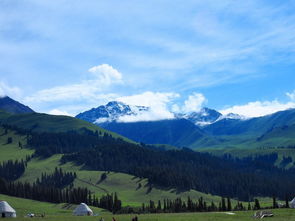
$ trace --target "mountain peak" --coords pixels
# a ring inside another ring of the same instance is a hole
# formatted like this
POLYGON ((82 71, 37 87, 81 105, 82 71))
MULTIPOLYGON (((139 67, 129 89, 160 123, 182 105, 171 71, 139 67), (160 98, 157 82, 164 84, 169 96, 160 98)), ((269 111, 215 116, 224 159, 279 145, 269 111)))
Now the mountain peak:
POLYGON ((214 123, 217 120, 223 115, 217 111, 216 110, 205 107, 200 110, 201 111, 192 112, 185 114, 178 114, 177 116, 181 118, 184 118, 190 121, 199 126, 203 126, 214 123))
POLYGON ((7 96, 3 96, 5 97, 0 97, 0 110, 2 110, 11 113, 15 114, 30 113, 34 113, 34 111, 30 108, 29 107, 24 105, 19 102, 14 100, 11 98, 7 96))
POLYGON ((106 123, 107 122, 113 122, 117 121, 120 117, 131 115, 135 115, 134 116, 147 111, 149 110, 149 108, 144 106, 134 106, 128 105, 122 102, 116 101, 111 101, 106 104, 107 105, 102 105, 96 108, 92 108, 92 109, 79 114, 76 117, 83 120, 93 123, 98 124, 106 123))

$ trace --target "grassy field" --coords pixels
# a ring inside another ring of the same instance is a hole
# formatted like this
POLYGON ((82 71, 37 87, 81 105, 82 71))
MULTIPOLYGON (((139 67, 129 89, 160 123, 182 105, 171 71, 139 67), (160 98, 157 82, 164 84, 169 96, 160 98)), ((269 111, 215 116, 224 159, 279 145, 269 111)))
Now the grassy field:
POLYGON ((194 190, 183 192, 178 192, 174 189, 162 189, 154 187, 149 188, 147 180, 138 178, 128 174, 111 172, 107 173, 107 177, 104 181, 100 182, 101 174, 106 171, 95 171, 83 170, 82 168, 71 163, 60 165, 59 160, 62 155, 55 155, 46 159, 33 159, 29 162, 26 170, 23 176, 19 180, 33 183, 43 172, 52 173, 55 167, 60 167, 66 171, 75 171, 77 175, 77 179, 75 179, 74 184, 75 187, 81 186, 86 187, 98 197, 107 193, 112 193, 117 192, 124 205, 137 206, 141 206, 142 203, 146 203, 150 200, 158 201, 159 199, 163 200, 165 198, 174 199, 177 197, 181 197, 185 199, 189 196, 192 198, 198 198, 202 196, 207 202, 212 202, 210 201, 218 202, 220 201, 220 197, 202 193, 194 190))
MULTIPOLYGON (((17 212, 17 218, 12 219, 16 221, 21 220, 29 220, 32 218, 24 218, 27 213, 41 214, 45 213, 45 218, 38 218, 36 217, 32 220, 41 220, 64 221, 76 221, 81 220, 98 221, 102 216, 105 221, 111 221, 113 216, 118 221, 130 221, 135 216, 134 214, 118 215, 114 215, 106 211, 99 208, 91 207, 91 208, 97 216, 89 217, 77 217, 72 215, 72 212, 76 205, 62 204, 55 204, 36 201, 12 197, 0 194, 0 200, 4 200, 8 202, 17 212)), ((140 221, 232 221, 236 220, 243 221, 253 220, 254 211, 246 211, 244 212, 232 212, 235 214, 231 214, 224 212, 200 213, 155 214, 143 214, 137 215, 140 221)), ((274 221, 280 221, 295 220, 295 209, 276 209, 272 210, 275 216, 267 219, 274 221)))
POLYGON ((21 149, 19 146, 19 141, 24 147, 26 144, 26 140, 25 136, 16 135, 15 133, 9 130, 8 129, 7 134, 3 133, 6 131, 1 127, 0 128, 0 162, 6 161, 8 160, 25 159, 26 155, 31 155, 34 151, 29 149, 23 148, 21 149), (8 136, 12 138, 12 143, 8 144, 7 143, 8 136))

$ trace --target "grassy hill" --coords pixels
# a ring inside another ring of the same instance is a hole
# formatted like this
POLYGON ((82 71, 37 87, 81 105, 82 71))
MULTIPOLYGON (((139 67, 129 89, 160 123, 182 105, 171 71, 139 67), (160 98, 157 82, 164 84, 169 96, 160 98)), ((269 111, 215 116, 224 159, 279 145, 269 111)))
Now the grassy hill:
POLYGON ((37 113, 17 114, 10 114, 6 112, 0 111, 0 124, 6 124, 18 127, 23 129, 30 130, 33 132, 54 132, 54 133, 71 131, 75 130, 76 131, 80 131, 84 129, 88 129, 88 130, 111 134, 115 138, 121 138, 129 142, 134 142, 129 139, 112 132, 104 129, 95 125, 79 119, 71 117, 65 116, 60 116, 44 114, 37 113))
MULTIPOLYGON (((124 205, 141 206, 141 203, 147 203, 150 199, 155 201, 166 198, 173 199, 177 197, 187 198, 188 195, 194 198, 198 198, 202 196, 206 201, 211 202, 211 201, 218 202, 220 201, 220 197, 202 193, 194 190, 183 192, 178 192, 174 189, 162 189, 155 187, 150 188, 146 179, 140 179, 128 174, 111 172, 107 174, 107 179, 99 183, 100 178, 102 173, 107 171, 94 171, 86 170, 81 166, 77 166, 71 163, 67 163, 61 165, 59 161, 62 155, 63 154, 57 154, 45 159, 34 158, 28 162, 27 167, 25 172, 19 181, 35 182, 38 177, 40 178, 41 174, 45 172, 49 174, 53 172, 56 167, 60 167, 65 171, 77 172, 77 178, 74 182, 74 187, 86 187, 98 196, 105 195, 103 194, 117 192, 124 205)), ((5 134, 5 129, 0 126, 0 162, 9 160, 24 159, 27 155, 31 155, 35 150, 24 148, 19 148, 19 143, 20 141, 24 147, 26 144, 26 137, 18 134, 11 130, 7 130, 7 134, 5 134), (12 137, 12 143, 7 144, 8 137, 12 137)))
POLYGON ((183 192, 178 192, 174 189, 162 189, 155 187, 150 188, 146 179, 141 179, 128 174, 102 171, 95 171, 85 170, 82 168, 69 163, 61 165, 59 162, 61 155, 55 155, 46 159, 32 159, 28 164, 28 166, 23 176, 19 180, 21 181, 34 182, 43 172, 52 173, 55 167, 60 167, 65 171, 77 172, 77 177, 74 182, 74 187, 86 187, 98 196, 104 195, 108 193, 112 193, 117 192, 124 205, 137 206, 141 206, 141 203, 146 203, 150 200, 156 201, 161 199, 162 200, 166 198, 173 199, 177 197, 181 197, 185 199, 189 196, 193 198, 198 198, 202 196, 206 201, 211 202, 211 201, 218 202, 220 201, 220 197, 202 193, 194 190, 183 192), (107 172, 107 177, 103 182, 99 182, 102 173, 107 172))

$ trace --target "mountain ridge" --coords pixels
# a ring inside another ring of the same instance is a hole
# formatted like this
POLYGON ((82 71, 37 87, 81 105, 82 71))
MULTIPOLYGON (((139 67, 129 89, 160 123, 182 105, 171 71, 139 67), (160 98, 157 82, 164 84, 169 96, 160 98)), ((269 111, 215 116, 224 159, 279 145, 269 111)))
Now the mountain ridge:
POLYGON ((29 107, 19 102, 14 100, 11 98, 7 96, 3 96, 5 97, 0 97, 0 110, 2 110, 10 113, 17 114, 29 113, 33 113, 36 111, 34 111, 29 107))

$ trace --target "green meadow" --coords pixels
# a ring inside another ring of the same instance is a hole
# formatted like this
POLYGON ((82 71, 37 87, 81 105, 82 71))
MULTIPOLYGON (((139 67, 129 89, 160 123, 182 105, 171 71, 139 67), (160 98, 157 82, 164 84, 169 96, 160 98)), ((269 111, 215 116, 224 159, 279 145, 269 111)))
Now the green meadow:
MULTIPOLYGON (((182 213, 148 214, 130 214, 114 215, 104 210, 98 208, 92 207, 91 208, 96 216, 90 217, 73 216, 72 212, 77 205, 61 204, 57 204, 42 202, 31 200, 13 197, 0 194, 0 200, 5 200, 16 210, 17 214, 17 218, 12 219, 16 221, 31 220, 32 218, 25 217, 27 213, 33 213, 37 215, 41 214, 45 214, 45 217, 43 218, 34 217, 33 220, 72 221, 78 221, 82 220, 91 221, 99 221, 100 218, 103 217, 105 221, 111 221, 113 216, 118 221, 131 221, 132 217, 137 215, 140 221, 226 221, 232 221, 236 220, 243 221, 253 220, 254 211, 232 212, 215 212, 207 213, 209 212, 197 213, 182 213)), ((290 221, 295 219, 295 209, 276 209, 271 211, 274 213, 274 217, 265 219, 273 221, 285 221, 290 220, 290 221)))

